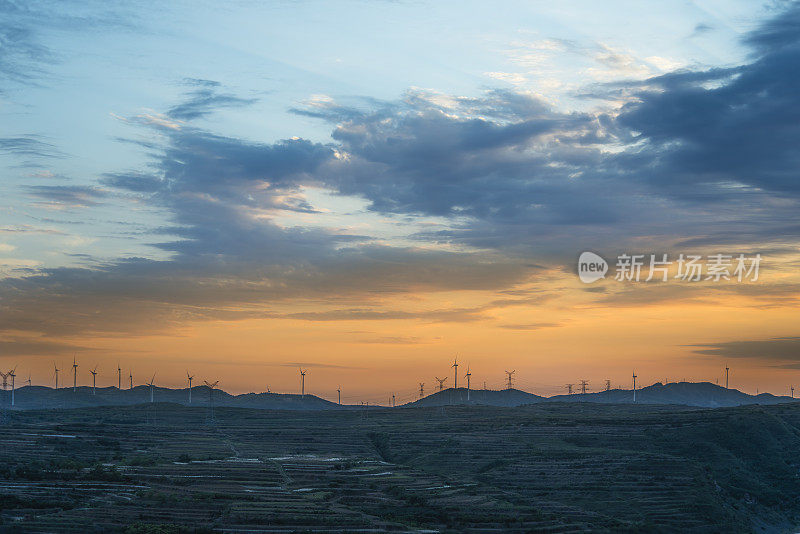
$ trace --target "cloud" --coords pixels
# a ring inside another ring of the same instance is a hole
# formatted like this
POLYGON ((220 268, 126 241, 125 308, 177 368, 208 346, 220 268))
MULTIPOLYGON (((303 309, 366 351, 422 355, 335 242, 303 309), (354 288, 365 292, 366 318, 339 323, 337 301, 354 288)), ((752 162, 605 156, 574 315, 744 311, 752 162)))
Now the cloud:
MULTIPOLYGON (((153 245, 167 254, 163 261, 141 258, 111 260, 90 268, 41 269, 28 276, 0 281, 2 329, 63 335, 76 332, 145 333, 165 331, 191 321, 268 317, 321 321, 366 320, 477 321, 493 307, 539 304, 551 296, 499 300, 480 307, 419 311, 383 309, 380 295, 463 290, 503 290, 557 273, 582 250, 642 249, 651 244, 666 252, 678 244, 753 242, 779 229, 789 242, 796 242, 798 140, 797 47, 792 24, 776 19, 755 30, 747 39, 755 54, 748 63, 732 68, 675 72, 643 81, 606 84, 605 90, 624 90, 633 99, 619 111, 564 112, 531 94, 494 89, 471 98, 413 89, 391 103, 362 98, 346 106, 327 96, 315 96, 293 112, 327 121, 333 130, 328 143, 292 137, 268 143, 221 135, 190 123, 220 108, 248 106, 253 100, 223 92, 218 81, 191 79, 184 99, 163 113, 151 112, 127 124, 154 136, 143 143, 151 160, 142 169, 104 173, 100 183, 162 213, 170 221, 153 245), (323 212, 307 192, 321 189, 334 198, 363 201, 369 214, 382 216, 396 226, 435 217, 437 224, 394 240, 374 228, 338 228, 318 222, 323 212), (313 311, 289 312, 282 306, 304 298, 323 304, 313 311)), ((28 193, 47 201, 86 206, 101 202, 106 190, 95 188, 29 186, 28 193)), ((701 297, 702 291, 636 287, 636 295, 613 291, 600 296, 613 303, 634 305, 666 299, 701 297)), ((41 155, 52 149, 25 137, 6 144, 6 150, 41 155)), ((605 48, 597 60, 619 71, 630 65, 624 54, 605 48)), ((547 323, 505 326, 532 329, 547 323)), ((793 21, 796 7, 784 14, 793 21)))
POLYGON ((771 360, 793 362, 800 362, 800 337, 781 337, 761 340, 734 341, 708 344, 692 345, 698 347, 708 347, 692 351, 696 353, 731 358, 741 358, 757 360, 771 360))
POLYGON ((41 200, 40 205, 55 209, 60 209, 83 208, 97 205, 99 200, 107 196, 106 192, 97 188, 88 186, 52 186, 37 185, 33 186, 27 186, 26 190, 29 195, 41 200))
POLYGON ((551 328, 563 326, 559 323, 545 322, 541 322, 539 323, 515 324, 509 324, 499 325, 500 329, 501 328, 512 330, 520 330, 524 331, 537 330, 545 328, 551 328))
POLYGON ((0 154, 31 157, 46 158, 59 158, 64 156, 53 144, 44 141, 38 136, 32 134, 23 136, 0 138, 0 154))
POLYGON ((245 107, 254 103, 258 100, 242 98, 232 94, 218 92, 221 83, 213 81, 189 78, 183 81, 188 85, 193 86, 193 90, 187 93, 187 97, 185 101, 169 109, 166 115, 172 119, 188 121, 204 117, 219 109, 245 107))
POLYGON ((677 72, 648 80, 633 102, 624 107, 618 120, 621 125, 637 132, 643 147, 640 152, 651 157, 650 180, 677 195, 692 196, 699 194, 723 198, 753 190, 762 190, 799 197, 800 191, 797 169, 800 159, 800 101, 796 90, 800 75, 795 67, 800 60, 800 5, 792 4, 788 9, 748 34, 743 42, 752 47, 753 61, 735 69, 677 72))

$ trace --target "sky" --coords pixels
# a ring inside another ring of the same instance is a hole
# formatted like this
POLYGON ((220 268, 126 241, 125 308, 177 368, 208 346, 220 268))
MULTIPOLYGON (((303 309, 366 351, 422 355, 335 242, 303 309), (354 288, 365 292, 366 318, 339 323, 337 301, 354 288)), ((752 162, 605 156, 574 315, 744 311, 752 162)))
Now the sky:
POLYGON ((413 401, 422 382, 429 393, 444 376, 464 386, 468 366, 473 387, 501 388, 512 369, 516 386, 545 396, 562 393, 566 384, 589 380, 589 390, 619 386, 669 380, 722 381, 727 364, 732 388, 784 394, 800 382, 800 250, 800 96, 800 5, 784 1, 434 2, 62 2, 0 1, 0 366, 38 384, 52 385, 54 364, 64 370, 77 358, 79 382, 90 383, 89 370, 98 366, 98 385, 116 385, 118 366, 136 382, 183 388, 187 371, 233 392, 297 392, 300 366, 308 369, 305 391, 350 402, 413 401), (608 262, 606 277, 587 283, 579 279, 578 257, 589 250, 608 262), (680 257, 699 256, 704 271, 698 281, 680 277, 680 257), (644 258, 641 279, 625 275, 624 255, 644 258), (728 276, 716 279, 710 264, 721 253, 728 276), (667 255, 666 281, 649 263, 667 255), (737 257, 751 267, 748 277, 735 276, 737 257))

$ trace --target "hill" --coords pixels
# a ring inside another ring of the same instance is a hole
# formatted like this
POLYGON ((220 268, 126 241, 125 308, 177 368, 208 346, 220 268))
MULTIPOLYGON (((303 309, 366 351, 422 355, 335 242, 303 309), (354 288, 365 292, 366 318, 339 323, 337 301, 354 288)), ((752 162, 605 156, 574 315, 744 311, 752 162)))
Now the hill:
POLYGON ((458 404, 459 405, 467 405, 465 404, 505 407, 512 407, 535 403, 545 400, 545 398, 534 394, 515 389, 497 390, 468 390, 464 388, 448 388, 425 397, 416 401, 405 404, 406 407, 432 407, 458 404))
MULTIPOLYGON (((55 390, 49 387, 35 386, 24 386, 15 391, 15 409, 77 408, 99 406, 125 406, 149 403, 151 399, 149 386, 141 385, 130 389, 119 389, 115 387, 97 388, 93 395, 91 387, 82 386, 73 391, 72 387, 55 390)), ((341 406, 313 395, 266 393, 252 393, 233 395, 216 388, 213 392, 213 406, 265 409, 300 410, 316 410, 337 409, 341 406)), ((189 392, 187 388, 175 389, 153 386, 153 401, 159 403, 168 403, 189 405, 189 392)), ((210 405, 210 389, 206 386, 194 386, 192 390, 192 404, 203 407, 210 405)), ((3 406, 9 406, 10 392, 5 392, 2 401, 3 406)))
MULTIPOLYGON (((402 406, 407 407, 434 407, 450 405, 478 405, 502 407, 514 407, 543 402, 584 402, 610 404, 633 404, 633 391, 617 389, 592 393, 545 397, 516 389, 496 390, 473 390, 448 388, 402 406)), ((793 398, 768 394, 752 395, 706 382, 696 383, 681 382, 665 384, 658 383, 636 390, 636 404, 681 405, 712 408, 760 404, 765 405, 792 402, 793 398)), ((150 403, 150 386, 142 385, 133 388, 120 390, 115 387, 97 388, 93 395, 91 387, 81 386, 74 391, 71 387, 56 389, 40 386, 27 386, 15 389, 15 409, 26 410, 31 409, 78 408, 98 406, 126 406, 150 403)), ((213 405, 220 407, 229 407, 284 410, 330 410, 364 408, 358 405, 339 405, 311 394, 249 393, 235 395, 216 388, 213 393, 213 405)), ((153 402, 189 405, 189 392, 187 388, 175 389, 153 386, 153 402)), ((210 389, 204 385, 192 387, 192 404, 201 407, 209 406, 210 389)), ((10 407, 10 391, 0 392, 0 407, 10 407)))
MULTIPOLYGON (((671 404, 713 408, 722 407, 730 407, 755 404, 768 405, 794 401, 791 397, 768 394, 750 395, 735 389, 726 388, 707 382, 677 382, 665 384, 658 383, 636 390, 636 404, 671 404)), ((583 394, 561 395, 548 398, 547 401, 574 402, 588 402, 618 404, 626 404, 633 403, 633 390, 612 389, 614 390, 583 394)))

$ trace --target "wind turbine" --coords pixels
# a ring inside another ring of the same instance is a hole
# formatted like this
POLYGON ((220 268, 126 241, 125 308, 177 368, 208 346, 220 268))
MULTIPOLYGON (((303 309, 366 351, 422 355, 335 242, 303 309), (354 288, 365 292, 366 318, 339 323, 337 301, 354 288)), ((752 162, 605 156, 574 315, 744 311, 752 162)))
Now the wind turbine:
POLYGON ((454 358, 454 364, 450 367, 454 368, 454 377, 455 379, 454 384, 454 389, 458 390, 457 389, 457 370, 458 368, 457 357, 454 358))
POLYGON ((341 405, 341 388, 339 385, 337 389, 338 397, 338 404, 341 405))
POLYGON ((14 395, 15 389, 15 371, 16 367, 9 372, 9 376, 11 377, 11 406, 13 407, 15 404, 15 399, 14 395))
POLYGON ((301 396, 305 397, 304 396, 304 381, 307 370, 303 370, 301 367, 299 370, 300 371, 301 379, 301 396))
POLYGON ((449 377, 447 377, 440 379, 439 377, 435 377, 435 378, 439 383, 439 391, 442 391, 443 389, 444 383, 447 379, 449 377))
POLYGON ((150 393, 150 402, 152 403, 154 402, 153 389, 153 384, 155 376, 155 372, 149 383, 150 393))
POLYGON ((513 371, 504 371, 507 375, 507 388, 505 388, 509 390, 512 389, 513 377, 514 373, 515 375, 515 370, 511 370, 513 371))
POLYGON ((392 407, 395 407, 396 405, 396 398, 394 392, 392 395, 392 407))
POLYGON ((31 380, 31 376, 30 372, 27 380, 28 386, 29 387, 33 386, 32 385, 31 380))
POLYGON ((73 358, 73 366, 72 364, 73 372, 73 392, 77 391, 76 390, 77 378, 77 370, 78 366, 75 359, 75 355, 73 358))
POLYGON ((89 371, 93 377, 93 395, 97 394, 96 393, 96 384, 97 368, 97 364, 94 369, 89 371))
POLYGON ((190 375, 187 369, 187 377, 189 388, 188 394, 189 396, 189 403, 191 406, 192 402, 192 381, 194 377, 194 376, 190 375))
POLYGON ((793 400, 794 396, 794 389, 796 389, 792 386, 790 386, 791 393, 791 397, 793 400))
POLYGON ((56 365, 55 361, 54 363, 54 367, 55 385, 55 390, 59 389, 58 388, 58 374, 59 370, 56 365))
POLYGON ((121 368, 118 361, 118 390, 121 390, 121 368))
POLYGON ((129 375, 130 385, 129 389, 133 389, 133 383, 132 370, 129 370, 129 375))
POLYGON ((636 380, 637 376, 635 373, 635 371, 633 371, 633 401, 635 404, 636 400, 636 380))
POLYGON ((471 400, 470 399, 470 381, 471 373, 468 364, 467 374, 466 372, 465 377, 467 380, 467 401, 471 400))
POLYGON ((726 363, 725 371, 726 373, 726 389, 730 388, 729 387, 729 368, 726 363))

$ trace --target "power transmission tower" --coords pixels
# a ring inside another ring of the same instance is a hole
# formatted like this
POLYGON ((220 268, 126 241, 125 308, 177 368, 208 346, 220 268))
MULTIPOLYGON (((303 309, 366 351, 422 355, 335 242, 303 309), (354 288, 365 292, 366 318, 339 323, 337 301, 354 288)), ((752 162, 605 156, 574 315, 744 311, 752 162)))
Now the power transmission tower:
POLYGON ((443 378, 435 377, 435 378, 439 383, 439 391, 443 391, 444 387, 444 383, 447 379, 448 377, 443 378))
POLYGON ((581 394, 584 395, 586 394, 586 388, 588 384, 588 381, 586 380, 580 380, 581 394))
POLYGON ((209 416, 208 420, 209 424, 213 424, 215 422, 214 413, 213 394, 214 390, 218 384, 219 380, 213 382, 205 381, 204 382, 209 389, 209 416))
POLYGON ((505 372, 507 375, 507 385, 506 389, 508 390, 512 389, 513 385, 513 375, 515 374, 515 370, 509 371, 506 370, 505 372))
POLYGON ((611 389, 611 381, 610 379, 606 379, 605 382, 605 390, 608 391, 611 389))
POLYGON ((419 383, 419 397, 421 400, 424 396, 424 383, 419 383))
POLYGON ((573 388, 574 384, 570 383, 571 384, 567 384, 564 386, 568 391, 568 395, 572 395, 573 393, 573 388))

